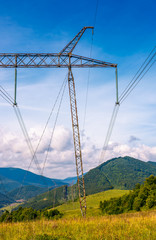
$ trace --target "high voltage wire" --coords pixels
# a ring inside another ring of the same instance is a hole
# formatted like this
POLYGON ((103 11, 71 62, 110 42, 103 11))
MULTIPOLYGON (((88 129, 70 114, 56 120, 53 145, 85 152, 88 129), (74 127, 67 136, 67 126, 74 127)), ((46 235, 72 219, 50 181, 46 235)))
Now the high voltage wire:
POLYGON ((104 159, 106 152, 107 151, 109 142, 112 132, 117 116, 119 109, 119 107, 125 100, 138 84, 154 64, 155 62, 155 60, 152 62, 156 54, 154 51, 155 51, 156 47, 154 47, 148 56, 139 69, 133 78, 125 89, 122 93, 119 98, 119 103, 117 104, 115 104, 113 111, 108 129, 105 140, 104 145, 102 149, 99 161, 99 163, 103 160, 104 162, 104 159))
POLYGON ((105 157, 106 152, 108 148, 109 141, 112 133, 116 118, 117 118, 117 116, 119 109, 119 104, 115 104, 112 114, 109 126, 105 140, 101 153, 99 161, 100 164, 101 162, 105 157))
POLYGON ((154 51, 156 47, 156 46, 155 46, 150 53, 143 63, 134 76, 130 82, 120 96, 119 99, 121 99, 130 86, 132 83, 133 85, 133 81, 134 83, 136 76, 137 78, 137 74, 139 74, 139 73, 142 69, 149 58, 154 51))
MULTIPOLYGON (((34 152, 33 153, 32 158, 28 167, 28 171, 27 169, 28 172, 30 168, 34 159, 35 163, 36 161, 36 154, 42 139, 47 127, 53 112, 55 107, 60 95, 64 85, 65 85, 66 78, 65 78, 57 96, 56 100, 53 106, 47 121, 45 125, 44 129, 40 138, 37 146, 34 152)), ((49 185, 48 185, 43 177, 43 173, 45 165, 45 161, 46 162, 45 160, 43 166, 42 170, 40 167, 40 173, 41 179, 42 179, 44 184, 47 185, 48 189, 48 193, 49 191, 49 185)), ((22 187, 24 183, 25 179, 27 175, 27 171, 24 177, 22 182, 21 189, 19 189, 19 191, 17 195, 17 197, 20 193, 22 189, 22 187)), ((54 182, 55 188, 57 185, 53 179, 51 180, 54 182)))
MULTIPOLYGON (((58 94, 57 96, 54 104, 48 118, 42 133, 41 135, 38 143, 33 156, 31 162, 32 163, 36 153, 37 153, 38 149, 44 135, 48 125, 53 113, 59 98, 62 90, 66 81, 67 75, 66 76, 62 84, 58 94)), ((31 165, 30 166, 31 168, 31 165)))
MULTIPOLYGON (((19 108, 17 104, 16 106, 13 99, 2 86, 0 86, 0 90, 1 94, 0 94, 3 98, 6 101, 12 106, 14 107, 14 111, 20 126, 25 139, 30 152, 32 156, 32 158, 27 170, 28 172, 30 168, 33 161, 33 159, 35 163, 39 172, 42 177, 41 177, 45 185, 46 185, 42 175, 43 175, 43 168, 42 171, 37 160, 36 153, 37 151, 41 141, 46 129, 51 117, 56 104, 63 88, 66 80, 66 77, 62 85, 55 102, 51 112, 46 123, 45 127, 39 140, 39 142, 34 152, 34 150, 31 143, 27 130, 25 125, 19 108)), ((27 171, 26 173, 22 181, 21 187, 23 185, 27 174, 27 171)), ((16 196, 17 197, 20 193, 22 188, 20 187, 18 192, 16 196)), ((56 188, 56 184, 55 181, 53 181, 55 185, 56 188)), ((45 161, 44 163, 44 168, 45 166, 45 161)), ((62 103, 62 100, 61 101, 62 103)), ((56 123, 55 124, 56 126, 56 123)))
POLYGON ((155 57, 156 53, 155 53, 148 62, 138 75, 136 78, 129 87, 125 93, 124 95, 123 93, 122 97, 119 97, 119 99, 120 105, 124 100, 125 102, 125 100, 137 85, 149 70, 153 65, 155 62, 154 60, 147 70, 146 69, 153 59, 155 57))
MULTIPOLYGON (((87 87, 86 93, 85 104, 84 114, 83 127, 82 129, 84 133, 85 126, 86 116, 87 111, 88 95, 89 88, 90 74, 91 69, 89 68, 88 72, 87 87)), ((97 0, 96 3, 95 13, 94 17, 94 21, 93 25, 94 29, 92 32, 91 46, 90 51, 90 59, 92 56, 93 42, 94 38, 93 40, 94 32, 93 32, 95 29, 97 15, 98 7, 99 0, 97 0)), ((83 140, 83 134, 82 136, 82 142, 83 140)))
POLYGON ((14 102, 13 101, 12 97, 6 92, 2 86, 0 86, 0 96, 11 105, 13 105, 14 102))
POLYGON ((19 108, 17 105, 14 105, 14 110, 20 126, 23 134, 25 138, 26 142, 32 156, 35 156, 34 159, 36 165, 39 173, 41 173, 41 169, 39 165, 38 160, 35 154, 33 153, 35 153, 33 147, 29 136, 27 130, 23 119, 19 108))
POLYGON ((53 139, 54 133, 56 126, 57 121, 58 119, 59 113, 61 106, 65 90, 67 82, 65 77, 65 81, 63 82, 64 84, 63 90, 60 101, 58 108, 57 114, 56 117, 54 124, 54 126, 51 134, 50 141, 48 147, 47 153, 43 164, 42 173, 43 174, 45 166, 48 156, 51 144, 53 139))

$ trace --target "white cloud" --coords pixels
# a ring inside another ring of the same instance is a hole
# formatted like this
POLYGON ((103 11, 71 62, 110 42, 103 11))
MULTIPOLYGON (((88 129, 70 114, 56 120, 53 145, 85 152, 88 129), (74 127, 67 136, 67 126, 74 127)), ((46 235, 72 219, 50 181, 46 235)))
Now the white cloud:
MULTIPOLYGON (((155 136, 156 126, 155 122, 156 114, 155 108, 156 104, 155 91, 156 84, 154 68, 152 68, 120 108, 111 139, 114 142, 109 145, 104 160, 119 156, 129 155, 146 161, 151 160, 155 160, 155 136), (139 144, 134 138, 140 139, 139 144)), ((62 82, 66 74, 65 70, 58 69, 54 70, 32 69, 30 70, 18 69, 18 86, 17 99, 23 116, 34 148, 35 148, 41 135, 43 127, 54 103, 62 82)), ((99 162, 100 150, 106 134, 115 100, 115 75, 113 69, 90 69, 90 76, 86 118, 85 125, 85 134, 82 145, 84 166, 84 171, 88 171, 91 168, 97 166, 99 162)), ((45 172, 49 177, 63 177, 75 175, 75 161, 74 156, 68 91, 66 88, 65 97, 63 101, 57 126, 51 148, 48 157, 45 172)), ((2 99, 0 103, 1 116, 0 123, 1 127, 0 154, 1 166, 14 166, 26 169, 29 164, 31 157, 25 141, 23 137, 19 132, 19 128, 15 117, 2 99)), ((54 48, 61 49, 66 41, 61 40, 61 36, 52 36, 55 40, 47 44, 46 39, 37 39, 32 29, 23 28, 14 23, 9 19, 1 19, 1 28, 4 37, 0 41, 1 45, 5 51, 21 51, 37 50, 43 51, 54 48), (30 37, 33 32, 33 38, 30 37)), ((139 67, 138 60, 140 65, 146 56, 140 53, 133 56, 118 58, 114 56, 110 56, 98 47, 94 47, 94 57, 98 59, 104 56, 106 61, 116 58, 119 63, 119 90, 124 89, 139 67)), ((73 69, 76 86, 76 90, 80 128, 82 131, 83 125, 86 90, 88 75, 88 70, 73 69)), ((1 83, 13 97, 14 92, 14 69, 7 70, 1 69, 0 73, 1 83)), ((57 110, 55 109, 53 118, 43 140, 38 152, 38 159, 42 167, 46 153, 54 120, 57 110)), ((31 170, 36 172, 36 167, 33 163, 31 170)), ((88 48, 85 45, 86 49, 82 52, 87 55, 88 48)), ((81 44, 79 50, 83 50, 81 44)))
MULTIPOLYGON (((56 127, 54 138, 52 142, 51 147, 45 166, 44 175, 53 178, 64 178, 76 175, 75 165, 75 161, 73 145, 72 140, 72 132, 66 128, 61 125, 56 127)), ((137 145, 124 144, 113 142, 110 143, 103 159, 100 159, 101 150, 92 142, 90 138, 85 137, 83 138, 82 151, 84 171, 85 173, 90 169, 95 167, 104 161, 115 157, 124 156, 129 156, 137 158, 144 161, 156 161, 156 146, 152 147, 142 144, 135 143, 137 145)), ((6 130, 1 130, 0 149, 0 155, 1 167, 17 167, 27 169, 30 163, 31 159, 31 155, 27 147, 26 143, 21 135, 17 135, 13 134, 5 129, 6 130)), ((37 156, 41 168, 42 168, 47 152, 50 137, 50 133, 52 129, 48 128, 40 147, 37 156)), ((31 128, 29 131, 29 135, 31 139, 32 144, 35 148, 39 140, 42 130, 41 126, 37 128, 31 128)), ((34 162, 29 170, 34 172, 39 173, 34 162)), ((137 140, 137 136, 132 136, 135 137, 137 140)))

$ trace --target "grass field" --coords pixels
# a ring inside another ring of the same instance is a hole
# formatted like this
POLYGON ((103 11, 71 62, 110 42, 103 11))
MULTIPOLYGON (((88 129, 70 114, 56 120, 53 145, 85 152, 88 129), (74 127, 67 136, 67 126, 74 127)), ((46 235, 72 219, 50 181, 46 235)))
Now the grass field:
POLYGON ((125 214, 114 216, 108 216, 88 217, 85 219, 80 218, 70 219, 62 219, 49 221, 43 220, 28 222, 0 224, 0 239, 3 240, 156 240, 156 211, 149 211, 147 212, 133 213, 125 214))
MULTIPOLYGON (((99 205, 100 201, 108 200, 109 199, 113 197, 119 197, 129 192, 129 190, 109 190, 107 191, 101 192, 96 194, 90 195, 86 197, 87 209, 87 216, 97 216, 101 215, 101 210, 100 212, 99 205)), ((63 218, 80 217, 81 215, 79 203, 79 201, 75 201, 77 202, 68 202, 64 204, 57 207, 58 210, 64 214, 63 218)))
POLYGON ((117 196, 121 196, 129 191, 117 190, 110 190, 108 191, 99 193, 93 195, 87 196, 87 217, 83 219, 80 215, 79 204, 78 202, 72 202, 64 204, 56 208, 60 211, 64 213, 63 218, 56 220, 45 220, 45 219, 33 221, 26 222, 12 223, 0 223, 0 240, 156 240, 156 210, 133 213, 121 214, 122 215, 101 216, 101 213, 99 209, 99 202, 117 196))

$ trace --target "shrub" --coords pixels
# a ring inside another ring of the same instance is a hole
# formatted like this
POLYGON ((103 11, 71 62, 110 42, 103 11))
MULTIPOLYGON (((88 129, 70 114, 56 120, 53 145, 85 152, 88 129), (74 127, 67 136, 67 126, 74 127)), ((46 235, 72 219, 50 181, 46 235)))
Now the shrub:
POLYGON ((127 212, 132 210, 139 211, 142 207, 151 208, 155 206, 156 206, 156 177, 152 175, 148 178, 147 177, 143 185, 138 184, 137 183, 135 187, 130 193, 119 198, 113 198, 107 201, 105 200, 103 203, 101 200, 100 204, 100 208, 103 213, 112 214, 118 214, 123 212, 127 212))

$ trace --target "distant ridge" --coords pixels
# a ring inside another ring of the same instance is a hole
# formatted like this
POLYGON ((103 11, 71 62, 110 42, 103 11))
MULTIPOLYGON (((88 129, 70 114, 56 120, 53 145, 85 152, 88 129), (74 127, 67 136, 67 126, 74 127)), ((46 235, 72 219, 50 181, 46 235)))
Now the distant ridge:
MULTIPOLYGON (((126 156, 124 157, 114 158, 103 163, 102 164, 86 173, 84 177, 85 183, 86 194, 88 195, 104 191, 111 189, 131 189, 138 183, 143 183, 145 179, 151 175, 156 175, 156 165, 150 162, 146 162, 130 157, 126 156)), ((65 187, 63 186, 37 196, 29 200, 24 206, 39 209, 52 206, 55 201, 55 205, 59 205, 66 201, 67 199, 70 200, 72 199, 72 193, 75 192, 75 198, 79 197, 78 196, 76 183, 73 187, 68 187, 67 194, 68 194, 66 198, 65 194, 65 187), (54 198, 55 195, 55 200, 54 198)))
POLYGON ((155 166, 156 166, 156 162, 150 161, 147 162, 151 164, 155 166))
POLYGON ((7 191, 11 191, 19 187, 21 187, 21 184, 25 186, 31 185, 34 186, 42 188, 53 187, 57 186, 58 187, 65 184, 64 181, 57 179, 53 179, 42 176, 39 175, 19 168, 0 168, 0 191, 2 192, 5 187, 6 192, 7 191), (24 182, 23 180, 24 178, 24 182))
POLYGON ((123 157, 114 158, 103 163, 97 167, 89 171, 85 176, 85 180, 86 192, 87 194, 91 194, 110 189, 114 188, 117 189, 132 189, 135 185, 137 183, 143 183, 144 180, 151 175, 151 174, 156 175, 156 164, 152 162, 146 162, 127 156, 123 157))
POLYGON ((62 180, 56 179, 52 179, 42 176, 36 174, 19 168, 13 168, 9 167, 11 168, 0 168, 0 207, 2 207, 15 201, 21 199, 27 200, 27 199, 48 191, 48 189, 50 190, 56 187, 59 187, 63 185, 68 184, 62 180))

